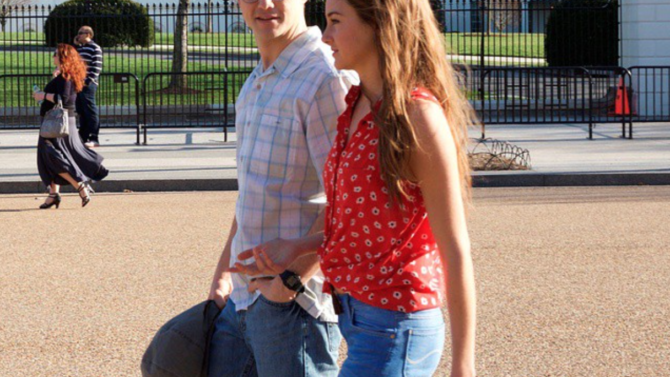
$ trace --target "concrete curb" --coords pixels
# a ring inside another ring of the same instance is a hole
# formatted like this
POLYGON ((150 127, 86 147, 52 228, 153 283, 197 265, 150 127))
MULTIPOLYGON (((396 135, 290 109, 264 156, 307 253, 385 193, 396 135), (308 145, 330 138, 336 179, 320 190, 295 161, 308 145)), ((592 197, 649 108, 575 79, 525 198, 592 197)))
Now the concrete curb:
POLYGON ((670 172, 668 173, 603 173, 599 174, 587 173, 582 174, 574 173, 563 173, 507 174, 483 174, 473 176, 473 187, 533 187, 568 186, 620 186, 643 185, 670 185, 670 172))
MULTIPOLYGON (((473 176, 473 187, 545 187, 568 186, 624 186, 647 185, 670 185, 670 173, 619 173, 587 174, 539 173, 535 174, 480 174, 473 176)), ((157 180, 113 180, 96 183, 92 186, 98 192, 122 192, 126 191, 141 192, 169 192, 192 191, 233 191, 238 189, 237 179, 231 178, 225 179, 157 180)), ((0 194, 40 194, 45 192, 44 186, 38 181, 31 182, 0 182, 0 194)), ((62 188, 62 192, 75 192, 71 187, 67 186, 62 188)))
MULTIPOLYGON (((99 182, 92 185, 96 192, 123 192, 127 191, 140 192, 168 192, 191 191, 233 191, 238 189, 237 179, 205 179, 177 180, 171 179, 169 180, 120 180, 116 181, 112 180, 99 182)), ((33 181, 31 182, 0 182, 0 194, 38 194, 45 193, 45 186, 39 181, 33 181)), ((63 186, 61 192, 75 192, 71 186, 63 186)))

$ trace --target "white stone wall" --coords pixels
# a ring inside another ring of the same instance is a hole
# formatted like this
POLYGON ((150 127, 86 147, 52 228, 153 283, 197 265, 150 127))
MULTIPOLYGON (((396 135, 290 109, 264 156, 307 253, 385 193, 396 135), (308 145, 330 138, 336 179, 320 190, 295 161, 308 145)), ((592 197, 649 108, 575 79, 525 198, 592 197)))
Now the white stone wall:
POLYGON ((622 5, 622 38, 623 44, 622 65, 626 67, 637 65, 670 65, 670 0, 623 0, 622 5))
MULTIPOLYGON (((622 54, 621 65, 627 68, 638 66, 670 66, 670 0, 622 0, 622 54)), ((644 70, 638 70, 634 69, 632 85, 638 99, 638 113, 643 116, 667 115, 670 107, 669 85, 670 75, 670 69, 644 70)))

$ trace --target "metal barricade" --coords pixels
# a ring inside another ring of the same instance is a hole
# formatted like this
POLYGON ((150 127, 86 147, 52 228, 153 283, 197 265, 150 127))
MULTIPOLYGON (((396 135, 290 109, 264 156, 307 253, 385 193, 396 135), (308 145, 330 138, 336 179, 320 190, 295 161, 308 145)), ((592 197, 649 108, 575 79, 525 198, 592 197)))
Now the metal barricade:
POLYGON ((171 72, 150 73, 143 79, 143 112, 144 144, 147 144, 147 130, 151 128, 179 128, 190 127, 223 128, 224 140, 228 141, 228 127, 234 127, 234 103, 244 82, 249 75, 251 71, 232 71, 228 72, 189 72, 176 74, 171 72))
POLYGON ((631 89, 625 91, 626 95, 620 104, 629 128, 629 138, 633 138, 633 121, 643 123, 670 122, 670 66, 635 66, 628 69, 629 73, 628 80, 624 80, 624 87, 631 89), (627 101, 630 105, 626 106, 627 101))
POLYGON ((471 76, 479 80, 477 87, 477 97, 472 102, 482 124, 482 138, 485 138, 486 124, 542 124, 565 123, 589 123, 589 138, 592 138, 593 115, 592 110, 592 79, 588 70, 580 67, 529 67, 519 68, 497 67, 495 68, 474 69, 471 76))
MULTIPOLYGON (((140 94, 139 79, 131 73, 102 73, 99 79, 99 86, 96 96, 96 103, 99 107, 101 128, 136 128, 137 141, 139 145, 140 126, 140 94)), ((12 74, 8 75, 0 75, 0 83, 4 91, 0 105, 0 129, 36 129, 40 127, 39 105, 32 97, 33 87, 43 90, 46 85, 53 77, 52 75, 40 74, 12 74)))

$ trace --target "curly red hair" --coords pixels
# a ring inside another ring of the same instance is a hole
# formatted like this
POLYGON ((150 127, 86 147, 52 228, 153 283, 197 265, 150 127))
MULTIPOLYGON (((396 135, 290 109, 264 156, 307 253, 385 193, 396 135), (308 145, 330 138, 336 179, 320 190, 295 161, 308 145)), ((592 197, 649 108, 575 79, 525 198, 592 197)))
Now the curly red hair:
POLYGON ((82 91, 87 74, 87 69, 85 64, 78 52, 71 46, 67 44, 58 44, 56 53, 60 63, 60 70, 63 77, 64 78, 73 82, 76 92, 80 92, 82 91))

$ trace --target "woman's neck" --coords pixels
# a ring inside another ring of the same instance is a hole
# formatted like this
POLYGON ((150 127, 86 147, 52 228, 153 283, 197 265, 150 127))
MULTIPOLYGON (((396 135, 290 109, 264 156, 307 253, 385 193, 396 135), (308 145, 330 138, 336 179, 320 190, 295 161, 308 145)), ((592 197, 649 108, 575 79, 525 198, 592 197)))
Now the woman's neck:
POLYGON ((383 85, 380 78, 379 82, 375 82, 372 80, 364 80, 361 76, 361 85, 360 83, 362 95, 370 102, 371 106, 375 104, 382 98, 383 94, 383 85))
POLYGON ((382 98, 383 92, 383 81, 381 76, 377 70, 369 72, 363 72, 359 71, 360 85, 362 94, 367 98, 369 102, 373 105, 382 98))

